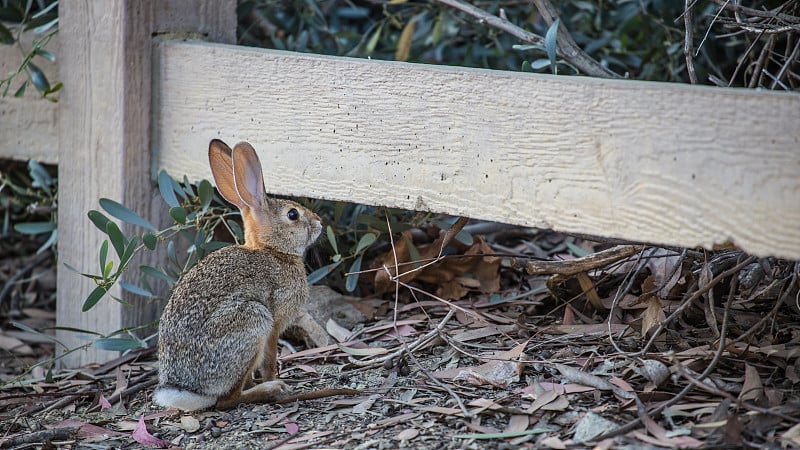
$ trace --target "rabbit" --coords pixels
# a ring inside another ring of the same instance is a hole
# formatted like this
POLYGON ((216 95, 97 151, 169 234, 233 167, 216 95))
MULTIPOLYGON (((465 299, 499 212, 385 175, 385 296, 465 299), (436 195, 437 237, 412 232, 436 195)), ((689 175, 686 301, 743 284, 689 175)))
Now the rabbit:
POLYGON ((245 244, 226 247, 211 253, 186 273, 175 288, 162 314, 159 326, 159 382, 152 399, 159 405, 189 411, 210 408, 228 409, 241 403, 276 401, 284 397, 286 385, 276 378, 278 339, 309 296, 303 254, 320 234, 322 227, 319 216, 295 202, 266 197, 259 158, 250 143, 240 142, 232 150, 221 140, 212 140, 209 145, 209 161, 216 184, 223 197, 238 207, 242 214, 245 236, 245 244), (257 368, 266 381, 252 387, 253 373, 257 368))

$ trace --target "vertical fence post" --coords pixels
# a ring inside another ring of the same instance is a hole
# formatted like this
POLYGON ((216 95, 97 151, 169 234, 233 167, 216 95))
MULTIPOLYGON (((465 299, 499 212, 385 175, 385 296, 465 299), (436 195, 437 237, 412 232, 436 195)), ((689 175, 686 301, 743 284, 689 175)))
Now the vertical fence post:
MULTIPOLYGON (((202 35, 219 42, 233 43, 235 39, 235 0, 160 1, 156 0, 66 0, 59 5, 60 23, 60 78, 65 86, 59 106, 59 216, 57 325, 103 333, 150 322, 157 318, 162 305, 124 295, 134 305, 129 307, 107 297, 87 313, 80 312, 83 301, 95 286, 91 281, 64 268, 64 262, 83 271, 98 273, 98 249, 105 236, 87 220, 87 210, 97 209, 99 197, 108 197, 130 207, 158 226, 166 221, 153 181, 151 154, 151 92, 153 36, 161 33, 202 35)), ((71 366, 104 361, 117 356, 112 352, 91 349, 71 354, 61 360, 62 365, 71 366)), ((58 339, 70 349, 87 342, 80 332, 58 331, 58 339)), ((125 234, 135 231, 123 224, 125 234)), ((116 286, 113 295, 122 295, 116 286)), ((141 261, 160 265, 161 261, 141 261)), ((64 349, 59 347, 55 354, 60 355, 64 349)))

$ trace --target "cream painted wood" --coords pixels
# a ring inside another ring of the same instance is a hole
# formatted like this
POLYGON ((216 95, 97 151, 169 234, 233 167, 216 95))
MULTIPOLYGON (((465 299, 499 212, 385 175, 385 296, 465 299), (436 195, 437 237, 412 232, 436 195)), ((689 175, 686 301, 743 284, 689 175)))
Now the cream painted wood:
MULTIPOLYGON (((98 272, 97 252, 105 236, 88 221, 86 214, 89 209, 98 209, 98 198, 112 198, 136 211, 156 225, 169 220, 153 181, 151 153, 151 90, 153 35, 158 33, 223 36, 230 42, 235 31, 216 30, 217 25, 235 23, 235 0, 204 0, 196 2, 147 0, 71 0, 60 4, 60 75, 65 86, 59 108, 59 261, 89 272, 98 272), (186 10, 188 4, 196 13, 184 15, 179 29, 169 30, 177 21, 168 17, 186 10), (203 13, 217 15, 203 18, 203 13)), ((80 312, 83 301, 95 286, 93 282, 61 267, 58 273, 57 321, 59 325, 106 333, 135 325, 147 324, 157 319, 162 305, 126 294, 124 298, 133 306, 127 307, 107 297, 87 313, 80 312)), ((61 361, 70 366, 114 358, 117 354, 92 348, 87 351, 73 354, 61 361)), ((57 336, 69 349, 87 341, 77 333, 60 331, 57 336)), ((135 263, 162 264, 164 255, 153 254, 135 263)), ((120 289, 115 287, 112 294, 121 295, 120 289)), ((122 224, 123 230, 131 231, 131 226, 122 224)))
POLYGON ((690 247, 733 243, 754 254, 800 259, 800 95, 672 84, 541 75, 318 56, 203 43, 175 41, 161 44, 157 56, 154 141, 157 167, 196 179, 210 177, 206 154, 209 139, 220 138, 230 143, 247 139, 260 151, 269 192, 440 212, 563 231, 690 247))
MULTIPOLYGON (((19 99, 12 96, 27 78, 24 74, 17 77, 12 84, 7 97, 0 96, 0 158, 8 158, 24 160, 31 159, 49 163, 56 163, 58 150, 57 136, 58 132, 57 111, 58 105, 42 98, 33 86, 29 84, 26 89, 26 94, 19 99)), ((5 78, 9 72, 18 70, 23 57, 22 51, 18 46, 0 45, 0 77, 5 78)), ((59 81, 58 65, 38 56, 33 62, 42 70, 53 85, 59 81)), ((48 44, 46 49, 59 55, 57 34, 48 44)), ((22 40, 22 48, 29 51, 33 36, 24 33, 22 40)))

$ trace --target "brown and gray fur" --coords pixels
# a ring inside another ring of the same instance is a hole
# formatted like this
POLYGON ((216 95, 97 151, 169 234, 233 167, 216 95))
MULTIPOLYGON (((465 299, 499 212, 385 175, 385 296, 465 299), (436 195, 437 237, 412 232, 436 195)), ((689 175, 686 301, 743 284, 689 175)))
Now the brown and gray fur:
POLYGON ((269 402, 282 396, 286 386, 277 379, 277 340, 309 296, 303 257, 305 251, 316 239, 322 230, 319 218, 312 212, 293 202, 268 198, 264 193, 263 179, 257 155, 248 143, 239 143, 232 150, 219 140, 213 140, 209 148, 209 157, 216 182, 221 194, 241 209, 245 231, 245 245, 223 248, 207 256, 186 274, 176 287, 162 315, 159 327, 159 385, 154 395, 155 403, 188 411, 214 406, 223 409, 245 402, 269 402), (254 370, 258 370, 266 381, 251 387, 254 370))

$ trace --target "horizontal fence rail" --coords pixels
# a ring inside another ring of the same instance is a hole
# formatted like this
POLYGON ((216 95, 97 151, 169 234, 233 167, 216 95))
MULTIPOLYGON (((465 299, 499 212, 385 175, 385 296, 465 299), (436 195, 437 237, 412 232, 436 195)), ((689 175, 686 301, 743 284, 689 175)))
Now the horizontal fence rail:
POLYGON ((153 109, 154 163, 174 174, 204 179, 210 176, 206 154, 209 139, 249 140, 260 153, 269 192, 439 212, 562 231, 689 247, 734 244, 753 254, 800 258, 800 95, 659 83, 556 76, 318 56, 197 42, 164 42, 156 48, 153 109))

